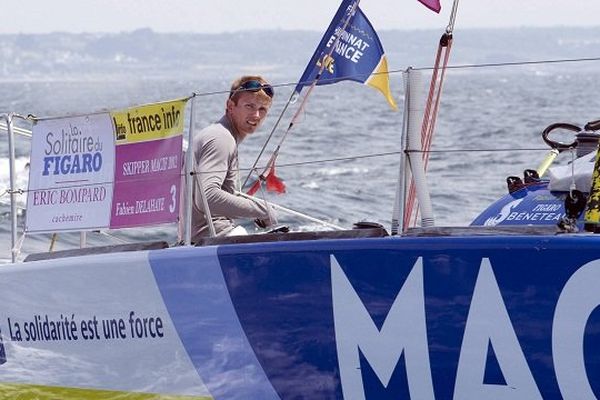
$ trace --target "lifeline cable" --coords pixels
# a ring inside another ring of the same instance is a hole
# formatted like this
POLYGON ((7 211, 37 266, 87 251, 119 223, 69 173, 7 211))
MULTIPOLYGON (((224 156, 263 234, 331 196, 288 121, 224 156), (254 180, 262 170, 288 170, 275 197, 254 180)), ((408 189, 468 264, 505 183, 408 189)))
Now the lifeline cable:
MULTIPOLYGON (((349 156, 319 159, 284 163, 278 165, 278 168, 284 168, 315 165, 334 162, 347 161, 392 156, 401 154, 403 151, 392 151, 388 152, 384 152, 364 154, 358 154, 349 156)), ((485 152, 493 152, 497 153, 506 152, 519 152, 546 151, 546 148, 535 148, 502 148, 454 149, 444 149, 424 151, 425 150, 414 150, 406 151, 409 153, 462 153, 485 152)), ((59 189, 69 189, 113 184, 115 181, 102 181, 102 182, 61 185, 53 187, 59 189)), ((154 178, 137 178, 130 181, 131 183, 136 182, 150 182, 154 178)), ((25 194, 29 192, 29 189, 18 188, 14 190, 14 194, 25 194)), ((10 195, 11 191, 9 188, 0 193, 0 198, 10 195)), ((251 168, 240 168, 240 171, 251 171, 251 168)), ((201 175, 205 172, 193 172, 192 175, 201 175)), ((8 206, 10 204, 0 201, 0 205, 8 206)), ((224 170, 220 170, 212 172, 227 172, 224 170)), ((179 176, 184 177, 184 172, 179 176)), ((20 209, 25 209, 21 206, 20 209)))
MULTIPOLYGON (((453 31, 455 23, 459 0, 454 0, 449 22, 444 33, 441 37, 439 43, 435 61, 422 125, 421 136, 421 147, 424 151, 423 155, 424 167, 426 172, 428 161, 428 156, 435 127, 443 85, 448 63, 453 40, 453 31), (443 60, 440 74, 440 61, 443 56, 443 60)), ((414 179, 411 178, 404 214, 402 231, 406 231, 414 217, 413 224, 416 224, 418 212, 418 204, 416 208, 415 207, 416 187, 415 189, 414 179), (415 210, 413 218, 413 208, 415 210)))

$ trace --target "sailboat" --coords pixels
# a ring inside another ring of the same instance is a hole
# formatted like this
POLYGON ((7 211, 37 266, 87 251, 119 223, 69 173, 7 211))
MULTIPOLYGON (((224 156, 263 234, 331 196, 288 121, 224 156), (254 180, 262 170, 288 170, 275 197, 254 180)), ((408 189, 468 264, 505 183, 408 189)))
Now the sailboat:
MULTIPOLYGON (((482 212, 469 227, 436 227, 430 212, 424 154, 428 150, 421 136, 425 98, 419 95, 419 71, 406 70, 403 153, 396 209, 391 229, 362 221, 352 229, 294 232, 277 232, 235 237, 210 237, 196 247, 189 244, 189 227, 182 237, 183 246, 160 242, 90 247, 29 255, 26 260, 0 267, 0 393, 3 398, 70 399, 376 399, 408 397, 413 399, 516 398, 596 398, 600 360, 597 349, 600 261, 593 195, 596 186, 589 166, 597 151, 597 121, 580 126, 551 125, 542 133, 550 153, 537 170, 528 170, 524 177, 508 177, 507 194, 482 212), (548 170, 556 154, 587 146, 588 151, 576 156, 583 172, 575 174, 574 168, 548 170), (552 137, 555 129, 567 129, 573 132, 573 143, 564 143, 552 137), (415 179, 413 193, 420 211, 408 211, 411 176, 415 179), (578 179, 590 181, 587 187, 573 183, 578 179), (415 215, 421 219, 415 228, 410 224, 415 215)), ((157 224, 180 216, 189 223, 180 193, 190 184, 181 181, 183 110, 193 96, 161 103, 86 115, 35 120, 34 132, 46 132, 40 148, 32 145, 32 160, 38 160, 42 177, 79 170, 101 173, 101 166, 121 160, 120 181, 112 175, 96 175, 96 190, 83 190, 80 181, 53 189, 41 178, 31 190, 26 226, 30 233, 48 231, 48 221, 76 230, 86 215, 93 219, 85 229, 113 229, 137 225, 138 215, 151 216, 157 224), (160 178, 152 190, 167 190, 162 202, 136 198, 137 191, 122 191, 139 175, 152 172, 160 178), (150 134, 157 122, 168 121, 168 132, 149 143, 129 139, 128 124, 141 127, 134 134, 150 134), (147 163, 129 157, 143 147, 147 163)), ((17 258, 19 241, 14 207, 12 255, 17 258)), ((12 125, 13 114, 6 115, 9 138, 21 129, 12 125)))

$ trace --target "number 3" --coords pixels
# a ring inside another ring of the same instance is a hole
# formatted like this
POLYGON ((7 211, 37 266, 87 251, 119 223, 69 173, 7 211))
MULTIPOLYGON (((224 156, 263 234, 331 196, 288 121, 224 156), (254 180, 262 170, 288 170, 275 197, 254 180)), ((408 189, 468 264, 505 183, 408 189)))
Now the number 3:
POLYGON ((171 197, 171 202, 169 206, 169 209, 170 213, 174 213, 176 208, 176 192, 177 194, 176 186, 174 185, 172 185, 170 189, 171 197))

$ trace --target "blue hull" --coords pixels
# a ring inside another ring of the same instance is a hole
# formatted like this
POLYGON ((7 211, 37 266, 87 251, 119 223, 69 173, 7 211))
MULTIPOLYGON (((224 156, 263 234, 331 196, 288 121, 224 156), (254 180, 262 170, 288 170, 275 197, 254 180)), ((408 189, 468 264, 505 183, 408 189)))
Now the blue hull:
POLYGON ((233 352, 218 363, 222 372, 250 365, 259 370, 222 388, 206 384, 215 398, 346 399, 559 398, 583 399, 600 392, 600 312, 596 311, 600 301, 600 246, 596 236, 470 236, 462 237, 414 237, 335 240, 228 245, 214 247, 151 251, 149 260, 167 308, 189 356, 205 382, 210 382, 207 362, 216 358, 212 346, 224 337, 242 334, 250 349, 233 352), (227 314, 229 299, 239 325, 221 322, 219 317, 227 314), (208 283, 218 285, 224 281, 229 298, 219 298, 208 283), (206 266, 206 253, 216 251, 219 271, 206 266))

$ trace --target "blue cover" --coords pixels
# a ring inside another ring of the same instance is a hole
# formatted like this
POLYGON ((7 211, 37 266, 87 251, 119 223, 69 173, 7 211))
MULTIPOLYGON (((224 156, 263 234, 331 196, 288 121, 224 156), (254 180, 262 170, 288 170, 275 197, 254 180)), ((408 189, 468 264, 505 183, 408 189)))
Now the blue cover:
MULTIPOLYGON (((242 394, 230 397, 225 394, 214 398, 256 398, 252 394, 268 392, 268 383, 281 399, 518 398, 593 398, 600 390, 600 336, 600 291, 596 290, 600 277, 600 243, 594 235, 580 236, 459 237, 358 239, 219 246, 216 250, 224 283, 245 338, 256 358, 260 373, 245 382, 231 382, 228 391, 242 394)), ((193 361, 209 342, 218 339, 200 330, 193 307, 211 315, 213 326, 220 323, 205 301, 216 296, 203 285, 206 249, 196 248, 185 251, 186 262, 168 257, 161 251, 152 252, 150 257, 162 294, 193 361), (171 285, 180 278, 185 278, 188 299, 171 285)), ((252 358, 242 350, 239 357, 252 358)))
MULTIPOLYGON (((477 226, 537 225, 556 225, 565 215, 565 211, 564 202, 567 192, 551 192, 547 187, 547 182, 540 182, 542 183, 527 186, 512 193, 504 196, 492 204, 478 216, 474 220, 470 225, 477 226)), ((583 214, 579 220, 580 229, 583 225, 583 214)))

